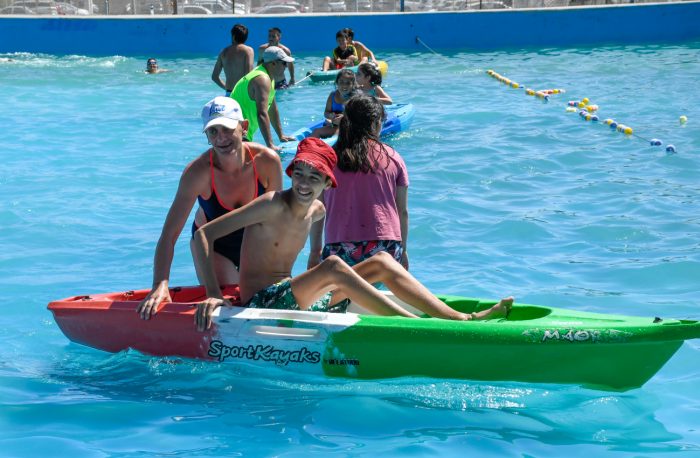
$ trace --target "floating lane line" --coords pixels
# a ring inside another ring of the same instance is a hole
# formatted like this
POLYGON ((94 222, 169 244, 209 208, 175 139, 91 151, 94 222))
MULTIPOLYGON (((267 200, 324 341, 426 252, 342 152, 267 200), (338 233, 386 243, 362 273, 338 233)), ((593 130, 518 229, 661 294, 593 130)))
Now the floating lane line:
MULTIPOLYGON (((563 89, 547 89, 537 90, 526 88, 522 85, 490 69, 486 71, 487 75, 508 86, 515 89, 524 89, 526 95, 535 97, 541 99, 545 102, 549 102, 550 96, 567 92, 563 89)), ((601 119, 596 113, 599 108, 597 104, 591 104, 589 98, 584 98, 580 100, 571 100, 567 102, 566 112, 578 112, 579 116, 586 121, 597 122, 601 119)), ((662 146, 662 141, 656 138, 648 139, 641 136, 635 133, 633 128, 627 125, 617 122, 611 118, 607 118, 602 123, 617 131, 626 135, 636 137, 646 142, 652 146, 662 146)), ((671 153, 676 153, 675 145, 670 144, 666 144, 666 152, 671 153)), ((680 124, 685 124, 688 118, 684 115, 679 118, 680 124)))

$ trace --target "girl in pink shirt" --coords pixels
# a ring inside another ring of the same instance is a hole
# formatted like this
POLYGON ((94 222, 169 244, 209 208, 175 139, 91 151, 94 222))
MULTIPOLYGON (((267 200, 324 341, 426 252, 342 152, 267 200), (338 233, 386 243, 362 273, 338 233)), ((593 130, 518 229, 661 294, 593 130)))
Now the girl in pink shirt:
POLYGON ((359 95, 351 98, 345 105, 345 114, 340 123, 338 140, 334 148, 338 157, 338 162, 334 172, 338 186, 325 191, 321 198, 326 208, 326 219, 315 223, 311 231, 311 251, 308 262, 309 269, 331 255, 336 255, 352 266, 370 257, 380 251, 387 251, 408 270, 408 256, 406 246, 408 231, 407 193, 409 181, 405 164, 399 153, 380 141, 379 136, 385 115, 383 105, 373 97, 359 95))

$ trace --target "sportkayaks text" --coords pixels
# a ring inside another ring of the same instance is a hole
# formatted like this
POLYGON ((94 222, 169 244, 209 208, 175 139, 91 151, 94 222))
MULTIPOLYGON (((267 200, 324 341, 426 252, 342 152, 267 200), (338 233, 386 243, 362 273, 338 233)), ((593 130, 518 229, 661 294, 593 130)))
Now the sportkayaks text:
POLYGON ((218 340, 215 340, 210 343, 208 354, 210 357, 217 358, 220 363, 229 358, 248 359, 246 360, 273 362, 277 365, 282 366, 286 366, 290 363, 309 363, 316 364, 321 361, 321 356, 320 352, 310 350, 305 347, 293 351, 278 349, 270 345, 229 346, 218 340))

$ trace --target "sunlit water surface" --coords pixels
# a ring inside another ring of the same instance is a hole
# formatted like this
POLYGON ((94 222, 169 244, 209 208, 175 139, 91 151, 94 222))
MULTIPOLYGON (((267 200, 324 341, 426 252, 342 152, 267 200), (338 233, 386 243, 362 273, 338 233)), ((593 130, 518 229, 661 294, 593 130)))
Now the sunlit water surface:
MULTIPOLYGON (((159 60, 171 73, 144 75, 145 58, 62 56, 16 54, 0 56, 0 270, 4 298, 0 323, 0 456, 80 456, 84 457, 327 455, 556 456, 677 455, 682 451, 700 456, 700 341, 689 341, 652 380, 640 389, 618 394, 570 386, 491 383, 415 378, 357 382, 174 359, 151 358, 132 352, 109 354, 68 342, 45 307, 49 300, 80 294, 149 287, 154 246, 183 167, 207 147, 198 115, 202 105, 219 92, 209 79, 214 57, 159 60)), ((699 319, 700 249, 700 43, 686 45, 482 53, 381 53, 391 66, 383 87, 399 102, 413 102, 418 111, 412 128, 389 141, 406 159, 410 175, 410 251, 412 272, 434 291, 481 297, 514 295, 521 301, 590 311, 699 319), (638 136, 629 137, 565 111, 566 101, 585 97, 601 107, 598 115, 632 126, 638 136), (544 103, 485 75, 489 68, 533 89, 564 88, 567 92, 544 103), (661 138, 663 147, 651 147, 645 139, 661 138), (675 144, 677 154, 666 153, 666 144, 675 144)), ((304 83, 278 97, 287 133, 320 117, 330 86, 304 83)), ((176 249, 171 285, 196 283, 185 233, 176 249)), ((300 77, 321 63, 319 56, 302 55, 296 64, 300 77)), ((303 251, 295 270, 301 271, 307 259, 303 251)))

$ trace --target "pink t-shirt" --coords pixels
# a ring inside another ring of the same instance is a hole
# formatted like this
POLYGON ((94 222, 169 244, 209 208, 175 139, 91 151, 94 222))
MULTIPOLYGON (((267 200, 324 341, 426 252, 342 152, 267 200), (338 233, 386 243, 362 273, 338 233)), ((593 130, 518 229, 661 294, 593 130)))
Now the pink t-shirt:
MULTIPOLYGON (((389 146, 383 145, 388 157, 388 166, 383 168, 387 161, 382 157, 373 171, 367 173, 357 172, 342 172, 336 167, 333 172, 338 184, 337 188, 331 188, 325 191, 324 198, 326 208, 325 243, 354 242, 373 240, 392 240, 401 241, 400 221, 396 204, 396 188, 402 186, 406 187, 409 183, 407 169, 401 156, 389 146)), ((373 143, 375 147, 370 154, 379 153, 379 143, 373 143)))

